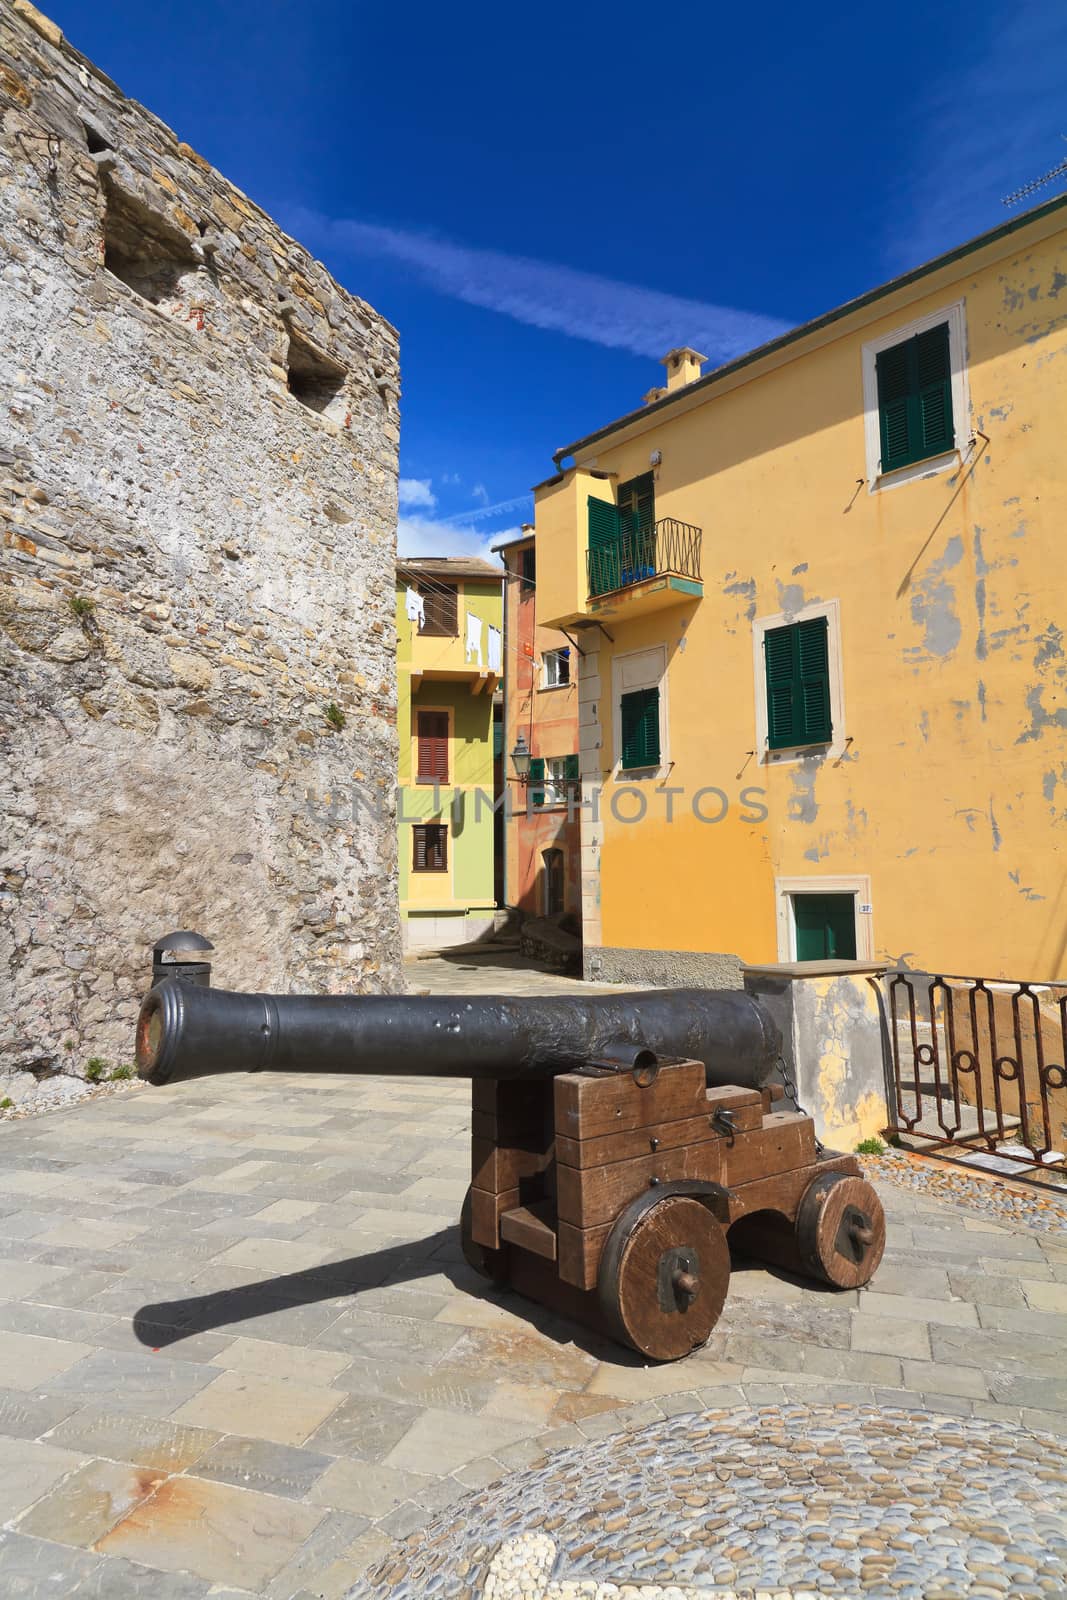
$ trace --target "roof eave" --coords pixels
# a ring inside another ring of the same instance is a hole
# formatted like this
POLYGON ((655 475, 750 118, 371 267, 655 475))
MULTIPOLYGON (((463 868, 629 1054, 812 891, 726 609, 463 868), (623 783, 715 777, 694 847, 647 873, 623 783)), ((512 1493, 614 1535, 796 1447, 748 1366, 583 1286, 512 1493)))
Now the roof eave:
MULTIPOLYGON (((576 454, 622 430, 661 412, 701 391, 721 383, 759 361, 767 358, 902 289, 1066 206, 1067 197, 1065 193, 1006 222, 861 295, 714 369, 697 380, 631 412, 554 453, 552 458, 559 474, 563 458, 576 454)), ((542 487, 557 480, 547 479, 542 487)))

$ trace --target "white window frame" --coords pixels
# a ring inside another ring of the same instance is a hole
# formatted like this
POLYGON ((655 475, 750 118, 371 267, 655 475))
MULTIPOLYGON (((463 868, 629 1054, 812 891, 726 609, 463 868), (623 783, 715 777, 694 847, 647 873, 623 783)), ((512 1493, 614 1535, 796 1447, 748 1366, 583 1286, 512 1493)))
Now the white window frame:
POLYGON ((816 875, 808 877, 783 877, 775 879, 778 961, 784 963, 796 963, 796 930, 793 904, 794 896, 806 893, 829 894, 854 894, 855 901, 856 960, 869 962, 874 960, 873 915, 871 910, 860 910, 871 905, 871 881, 869 875, 816 875))
POLYGON ((972 435, 968 371, 965 302, 961 299, 943 308, 896 328, 865 343, 862 348, 865 445, 868 493, 874 493, 957 468, 972 435), (881 447, 876 361, 881 352, 946 322, 948 322, 954 431, 954 447, 949 451, 885 473, 880 469, 881 447))
POLYGON ((815 602, 791 612, 755 619, 753 623, 754 676, 756 696, 756 749, 758 761, 765 765, 795 762, 817 750, 835 759, 844 754, 849 739, 846 730, 839 600, 832 599, 824 602, 815 602), (832 735, 830 743, 813 743, 773 750, 769 748, 769 737, 764 636, 767 631, 818 617, 827 618, 827 635, 832 735))
POLYGON ((647 781, 661 781, 669 774, 670 766, 667 666, 667 648, 663 644, 615 655, 612 664, 613 760, 611 775, 613 781, 628 783, 647 781), (657 768, 625 769, 621 766, 622 735, 621 728, 621 701, 623 694, 656 687, 659 691, 659 726, 660 764, 657 768))
POLYGON ((570 650, 561 646, 560 648, 544 651, 541 658, 541 688, 546 690, 570 687, 573 681, 571 673, 570 650), (561 681, 557 678, 553 681, 550 669, 550 662, 554 664, 558 674, 558 663, 563 662, 566 666, 567 676, 565 680, 561 681))

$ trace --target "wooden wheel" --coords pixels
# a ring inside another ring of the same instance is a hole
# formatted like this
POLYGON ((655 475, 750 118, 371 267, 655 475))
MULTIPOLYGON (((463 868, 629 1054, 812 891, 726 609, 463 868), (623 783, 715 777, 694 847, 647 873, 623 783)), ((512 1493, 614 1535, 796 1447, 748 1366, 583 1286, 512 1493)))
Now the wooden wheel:
POLYGON ((862 1177, 838 1173, 825 1173, 814 1179, 805 1191, 797 1210, 795 1229, 802 1270, 839 1288, 853 1288, 868 1283, 882 1258, 885 1242, 885 1220, 882 1205, 873 1187, 862 1177))
POLYGON ((479 1275, 498 1285, 506 1284, 509 1278, 508 1253, 507 1248, 495 1249, 477 1243, 472 1236, 472 1209, 471 1192, 469 1186, 462 1205, 460 1219, 461 1247, 464 1259, 479 1275))
POLYGON ((653 1190, 631 1203, 618 1217, 603 1251, 598 1276, 598 1298, 615 1338, 656 1360, 675 1360, 705 1343, 723 1308, 729 1284, 730 1260, 724 1229, 699 1199, 669 1194, 658 1198, 653 1190))

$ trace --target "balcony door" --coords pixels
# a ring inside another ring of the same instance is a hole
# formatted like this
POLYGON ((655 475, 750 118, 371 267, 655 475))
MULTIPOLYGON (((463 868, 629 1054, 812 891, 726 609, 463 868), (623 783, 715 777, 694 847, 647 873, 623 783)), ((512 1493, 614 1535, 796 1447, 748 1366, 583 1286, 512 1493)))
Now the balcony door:
POLYGON ((655 549, 654 473, 647 472, 619 485, 617 499, 621 539, 621 586, 627 586, 654 575, 656 570, 655 549))

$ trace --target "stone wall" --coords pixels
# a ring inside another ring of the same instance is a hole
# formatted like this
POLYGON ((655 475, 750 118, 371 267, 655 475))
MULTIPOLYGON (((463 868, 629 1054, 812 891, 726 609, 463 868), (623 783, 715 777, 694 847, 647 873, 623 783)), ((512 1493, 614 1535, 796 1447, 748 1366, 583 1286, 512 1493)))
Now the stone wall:
POLYGON ((349 824, 324 821, 325 802, 356 782, 393 796, 396 770, 394 579, 399 384, 397 334, 169 129, 122 93, 23 0, 0 13, 0 393, 0 808, 0 1070, 82 1072, 87 1057, 130 1060, 133 1023, 156 936, 178 926, 200 929, 215 942, 217 983, 302 990, 392 990, 400 987, 394 815, 363 805, 349 824))
POLYGON ((738 956, 727 953, 595 946, 586 944, 584 952, 583 971, 586 980, 639 986, 741 988, 743 965, 738 956))

